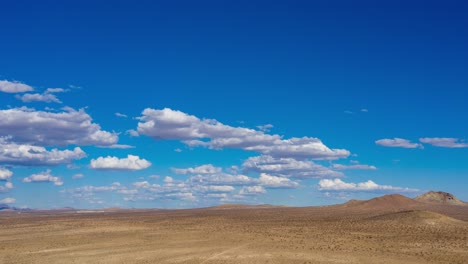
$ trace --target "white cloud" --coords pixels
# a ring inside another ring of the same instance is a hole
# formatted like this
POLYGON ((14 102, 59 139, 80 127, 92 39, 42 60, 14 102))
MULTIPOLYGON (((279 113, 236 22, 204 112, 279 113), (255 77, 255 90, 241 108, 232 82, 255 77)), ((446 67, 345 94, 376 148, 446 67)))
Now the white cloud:
POLYGON ((212 198, 220 199, 224 199, 228 198, 228 194, 224 193, 209 193, 205 195, 207 196, 205 197, 212 198))
POLYGON ((92 123, 91 117, 82 109, 77 111, 68 107, 64 108, 64 112, 55 112, 37 111, 33 109, 23 107, 4 110, 0 110, 0 134, 5 135, 9 135, 12 142, 44 146, 90 145, 105 146, 115 145, 118 140, 117 134, 101 130, 101 128, 98 124, 92 123))
POLYGON ((10 182, 6 182, 4 186, 1 186, 0 184, 0 193, 7 192, 11 189, 13 188, 13 184, 10 182))
POLYGON ((86 153, 78 147, 76 147, 72 150, 61 150, 55 149, 47 150, 46 148, 29 145, 22 145, 8 142, 5 138, 0 138, 0 164, 18 165, 27 166, 49 166, 72 163, 74 160, 86 157, 86 153))
POLYGON ((248 158, 243 164, 243 169, 247 171, 251 171, 268 173, 283 177, 300 178, 335 178, 344 176, 341 172, 337 172, 330 169, 307 160, 298 160, 291 158, 276 158, 266 155, 254 157, 248 158))
POLYGON ((248 187, 243 187, 239 192, 240 195, 254 195, 265 194, 266 192, 266 190, 261 186, 246 186, 248 187))
POLYGON ((153 186, 155 187, 159 187, 159 185, 155 185, 151 184, 147 181, 142 181, 140 182, 134 182, 133 185, 135 188, 140 189, 147 189, 153 186))
POLYGON ((45 93, 62 93, 70 91, 68 89, 58 88, 49 88, 47 89, 46 89, 45 93))
POLYGON ((0 167, 0 181, 6 181, 10 179, 13 174, 13 172, 5 168, 0 167))
POLYGON ((256 127, 261 131, 265 132, 269 132, 271 128, 275 127, 271 124, 267 124, 265 125, 260 125, 256 127))
POLYGON ((347 114, 353 114, 355 113, 349 110, 345 110, 344 113, 347 114))
POLYGON ((330 167, 333 169, 338 170, 376 170, 377 168, 375 166, 369 165, 360 164, 350 165, 334 164, 330 167))
POLYGON ((53 185, 59 186, 63 185, 63 183, 62 178, 51 175, 51 171, 50 169, 46 170, 46 171, 35 174, 30 175, 30 176, 23 179, 23 182, 29 183, 34 182, 51 182, 55 184, 53 185))
POLYGON ((205 164, 207 165, 202 165, 197 167, 191 168, 179 169, 181 168, 171 168, 172 171, 177 174, 215 174, 221 172, 222 169, 218 167, 215 167, 211 164, 205 164))
POLYGON ((179 153, 183 151, 179 148, 175 148, 177 149, 174 149, 174 151, 179 153))
POLYGON ((61 88, 48 88, 45 92, 41 94, 37 93, 31 94, 17 95, 16 98, 24 102, 34 102, 32 101, 39 102, 44 102, 49 103, 53 102, 58 103, 62 103, 57 97, 54 93, 60 93, 67 92, 68 90, 61 88))
POLYGON ((126 133, 127 134, 131 136, 132 137, 138 137, 139 135, 139 134, 136 130, 130 129, 131 130, 127 130, 126 133))
POLYGON ((362 111, 360 112, 367 112, 365 113, 369 112, 368 109, 364 108, 360 110, 362 111))
POLYGON ((390 147, 409 148, 423 148, 423 146, 422 145, 417 143, 413 143, 409 140, 400 138, 396 138, 392 139, 382 139, 375 141, 376 144, 381 146, 390 147))
POLYGON ((32 91, 34 90, 31 86, 18 82, 12 82, 4 80, 0 80, 0 90, 1 92, 10 93, 20 93, 25 92, 32 91))
POLYGON ((1 200, 0 199, 0 203, 9 204, 15 203, 16 201, 16 199, 14 198, 5 198, 1 200))
POLYGON ((196 201, 197 199, 192 193, 188 192, 181 192, 177 193, 173 193, 167 194, 166 193, 165 198, 170 199, 174 199, 192 201, 196 201))
POLYGON ((200 175, 192 176, 187 180, 193 184, 216 185, 230 185, 234 186, 251 185, 258 182, 254 179, 244 175, 232 175, 224 173, 218 173, 220 174, 206 175, 200 175))
POLYGON ((129 171, 140 170, 145 169, 151 166, 151 162, 144 159, 140 159, 139 156, 132 155, 128 155, 127 158, 120 159, 116 157, 106 156, 108 157, 100 157, 96 159, 92 159, 90 164, 90 168, 98 170, 116 170, 129 171))
POLYGON ((300 185, 298 183, 290 180, 290 179, 282 177, 273 176, 263 173, 261 173, 259 180, 260 185, 261 185, 267 188, 283 188, 281 189, 288 188, 296 188, 300 185))
POLYGON ((454 148, 468 148, 468 143, 465 143, 464 141, 457 138, 419 138, 420 142, 427 144, 430 144, 437 147, 454 148))
POLYGON ((56 96, 56 95, 50 93, 46 93, 38 94, 40 93, 36 93, 32 94, 24 94, 20 96, 18 95, 15 97, 23 102, 44 102, 49 103, 53 102, 61 104, 62 103, 56 96))
POLYGON ((379 185, 369 179, 367 182, 355 183, 348 183, 343 181, 339 179, 324 179, 319 182, 318 186, 319 190, 326 191, 344 191, 355 192, 357 191, 364 192, 368 191, 373 192, 416 192, 420 190, 415 189, 396 187, 388 185, 379 185))
POLYGON ((322 143, 319 139, 307 137, 284 139, 278 135, 269 135, 264 132, 242 127, 234 127, 226 125, 212 119, 200 119, 194 116, 178 111, 167 108, 160 110, 156 110, 148 108, 143 111, 143 116, 139 118, 138 129, 138 134, 147 135, 157 140, 164 139, 162 140, 172 139, 181 140, 190 147, 202 146, 214 149, 230 148, 247 150, 278 157, 288 157, 322 159, 334 159, 343 158, 349 156, 349 151, 342 149, 330 149, 322 143))
POLYGON ((77 173, 79 174, 74 174, 72 177, 72 179, 79 179, 84 177, 85 176, 81 173, 77 173))
POLYGON ((226 193, 231 192, 235 190, 235 188, 231 186, 223 185, 225 186, 200 186, 199 191, 201 191, 203 193, 226 193))
POLYGON ((136 147, 134 146, 122 144, 114 144, 112 145, 111 145, 103 147, 102 148, 120 149, 131 149, 136 147))
POLYGON ((124 114, 117 112, 116 111, 115 116, 125 118, 129 117, 128 116, 124 114))

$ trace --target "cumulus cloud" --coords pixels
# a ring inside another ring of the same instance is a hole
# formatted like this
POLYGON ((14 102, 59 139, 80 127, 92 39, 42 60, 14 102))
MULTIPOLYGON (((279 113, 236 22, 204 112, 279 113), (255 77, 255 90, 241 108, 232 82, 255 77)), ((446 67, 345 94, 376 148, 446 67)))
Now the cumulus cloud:
POLYGON ((101 130, 101 128, 98 124, 92 123, 92 118, 82 109, 77 111, 68 107, 64 108, 63 112, 55 112, 37 111, 33 109, 23 107, 4 110, 0 110, 0 134, 5 135, 9 135, 12 142, 44 146, 90 145, 103 146, 113 146, 118 140, 117 134, 101 130))
POLYGON ((0 181, 6 181, 10 179, 13 174, 13 172, 5 168, 0 167, 0 181))
POLYGON ((61 150, 55 149, 48 150, 43 147, 11 143, 6 139, 0 137, 0 164, 28 166, 51 166, 63 164, 69 164, 78 159, 86 157, 86 153, 80 148, 76 147, 72 150, 61 150))
POLYGON ((27 183, 36 182, 51 182, 55 184, 53 185, 59 186, 63 185, 63 182, 61 178, 56 176, 51 175, 51 171, 50 169, 46 170, 46 171, 35 174, 30 175, 30 176, 23 179, 23 182, 27 183))
POLYGON ((0 199, 0 203, 7 204, 11 204, 16 202, 16 199, 14 198, 5 198, 1 200, 0 199))
POLYGON ((128 155, 127 158, 120 159, 116 157, 106 156, 108 157, 100 157, 96 159, 92 159, 90 164, 90 168, 98 170, 111 170, 132 171, 145 169, 151 166, 151 162, 134 155, 128 155))
POLYGON ((58 103, 62 103, 57 97, 54 93, 62 93, 68 91, 68 90, 61 88, 48 88, 45 92, 41 94, 37 93, 31 94, 17 95, 16 98, 24 102, 44 102, 49 103, 53 102, 58 103))
POLYGON ((417 143, 413 143, 409 140, 400 138, 396 138, 392 139, 382 139, 375 141, 376 144, 381 146, 390 147, 409 148, 423 148, 423 146, 421 144, 417 143))
POLYGON ((5 186, 1 186, 0 184, 0 193, 7 192, 11 189, 13 188, 13 184, 11 182, 7 182, 3 185, 5 186))
POLYGON ((318 186, 319 190, 324 191, 337 191, 360 192, 416 192, 420 190, 415 189, 396 187, 388 185, 380 185, 370 180, 366 182, 356 183, 348 183, 343 181, 339 179, 324 179, 319 182, 318 186))
POLYGON ((200 175, 192 176, 187 180, 191 183, 194 184, 217 185, 230 185, 235 186, 250 185, 258 183, 256 180, 247 176, 243 175, 234 175, 223 173, 207 175, 200 175))
POLYGON ((167 108, 159 110, 147 108, 143 112, 139 122, 137 130, 138 134, 149 136, 157 140, 166 140, 170 139, 181 140, 190 147, 202 146, 214 149, 230 148, 247 150, 277 157, 288 157, 322 159, 335 159, 348 157, 350 153, 346 150, 342 149, 331 149, 324 145, 319 139, 307 137, 284 139, 278 135, 271 135, 264 132, 242 127, 234 127, 226 125, 212 119, 203 119, 178 111, 167 108))
POLYGON ((36 93, 32 94, 26 94, 19 96, 19 95, 15 97, 23 102, 44 102, 49 103, 53 102, 61 104, 62 103, 56 96, 56 95, 50 93, 46 93, 38 94, 40 93, 36 93))
POLYGON ((451 148, 468 148, 468 143, 465 143, 464 141, 457 138, 419 138, 420 142, 434 146, 438 147, 451 148))
POLYGON ((259 181, 260 185, 265 187, 266 188, 279 188, 283 189, 288 188, 296 188, 300 185, 298 183, 290 180, 290 179, 282 177, 273 176, 263 173, 260 176, 259 181))
POLYGON ((203 193, 226 193, 234 191, 235 189, 234 187, 226 185, 222 186, 200 186, 200 188, 198 188, 199 191, 203 193))
POLYGON ((32 91, 34 90, 31 86, 18 82, 14 81, 12 82, 5 80, 0 80, 0 90, 1 92, 10 93, 20 93, 25 92, 32 91))
POLYGON ((215 167, 211 164, 205 164, 207 165, 202 165, 197 167, 191 168, 187 168, 183 169, 179 168, 171 168, 172 171, 177 174, 213 174, 221 172, 222 169, 218 167, 215 167))
POLYGON ((261 186, 245 186, 247 187, 243 187, 239 192, 240 195, 254 195, 265 194, 266 192, 266 190, 261 186))
POLYGON ((377 168, 375 166, 369 165, 360 164, 350 165, 334 164, 330 167, 333 169, 338 170, 376 170, 377 168))
POLYGON ((329 168, 319 165, 307 160, 298 160, 291 158, 277 158, 267 155, 261 155, 263 156, 252 157, 248 158, 242 165, 244 170, 265 173, 273 174, 278 176, 296 178, 334 178, 344 176, 341 172, 334 171, 329 168))

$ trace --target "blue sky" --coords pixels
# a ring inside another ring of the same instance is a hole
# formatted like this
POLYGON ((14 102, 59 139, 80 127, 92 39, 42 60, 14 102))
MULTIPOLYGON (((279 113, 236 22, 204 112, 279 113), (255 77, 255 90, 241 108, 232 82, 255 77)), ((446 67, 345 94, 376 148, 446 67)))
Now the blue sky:
POLYGON ((0 201, 19 207, 52 208, 67 206, 80 208, 123 207, 149 207, 182 208, 208 206, 223 203, 267 203, 299 206, 331 204, 354 198, 366 199, 388 193, 401 193, 412 197, 429 190, 444 190, 468 201, 468 170, 468 105, 468 30, 467 5, 461 1, 438 2, 426 1, 378 1, 251 1, 116 1, 111 5, 104 1, 85 1, 61 3, 54 1, 10 1, 2 6, 0 56, 0 201))

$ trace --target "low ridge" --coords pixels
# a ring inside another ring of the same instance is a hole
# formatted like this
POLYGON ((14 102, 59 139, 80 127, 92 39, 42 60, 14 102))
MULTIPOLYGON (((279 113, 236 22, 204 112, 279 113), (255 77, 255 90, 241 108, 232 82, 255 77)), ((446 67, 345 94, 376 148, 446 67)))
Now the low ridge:
POLYGON ((417 206, 419 203, 416 201, 405 196, 398 194, 393 194, 389 195, 386 195, 368 200, 362 201, 356 200, 352 200, 345 204, 348 207, 353 207, 357 206, 366 209, 396 209, 411 208, 417 206))
POLYGON ((430 191, 419 196, 414 199, 416 201, 427 203, 447 204, 454 205, 467 205, 467 203, 463 202, 453 195, 449 193, 445 192, 437 191, 430 191))

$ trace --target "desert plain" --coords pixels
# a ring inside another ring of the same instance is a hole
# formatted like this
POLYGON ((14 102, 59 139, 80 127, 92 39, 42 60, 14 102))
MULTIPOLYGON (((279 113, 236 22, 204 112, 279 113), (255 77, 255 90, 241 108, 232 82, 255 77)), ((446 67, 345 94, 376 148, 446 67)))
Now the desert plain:
POLYGON ((19 212, 15 211, 0 212, 0 263, 297 263, 468 263, 468 205, 412 199, 399 195, 387 195, 366 201, 351 201, 338 205, 318 207, 292 207, 229 205, 198 209, 172 210, 159 210, 155 209, 141 210, 119 209, 94 211, 66 210, 19 212))

